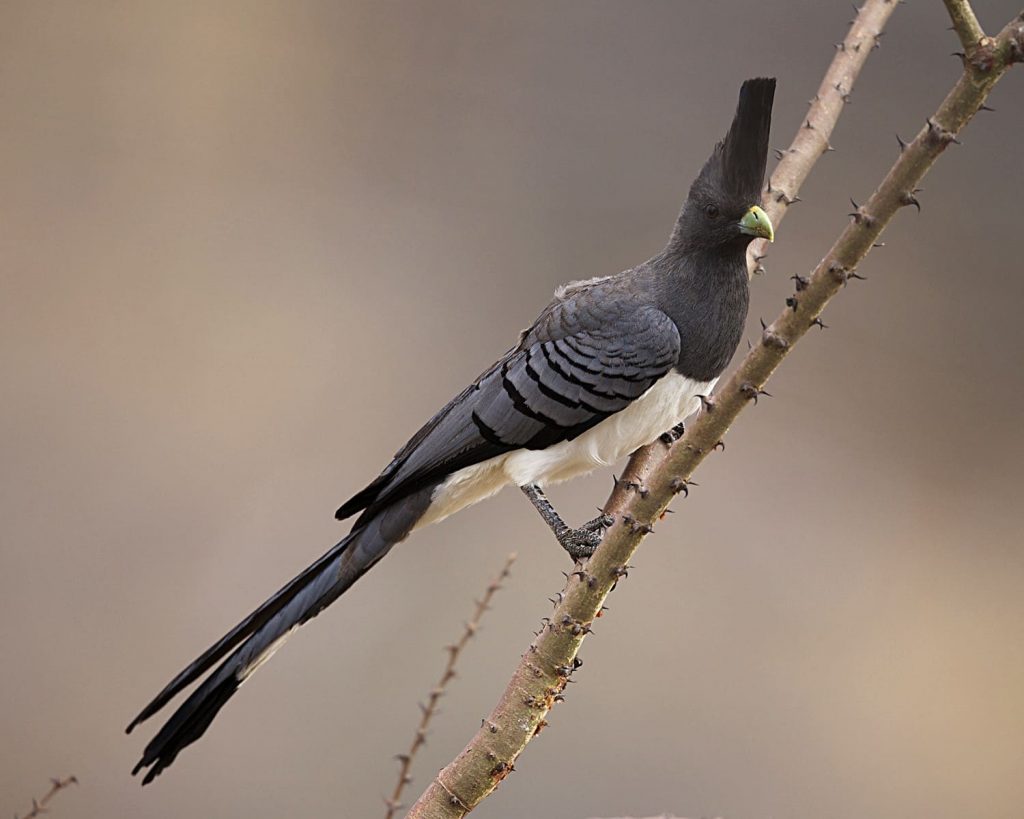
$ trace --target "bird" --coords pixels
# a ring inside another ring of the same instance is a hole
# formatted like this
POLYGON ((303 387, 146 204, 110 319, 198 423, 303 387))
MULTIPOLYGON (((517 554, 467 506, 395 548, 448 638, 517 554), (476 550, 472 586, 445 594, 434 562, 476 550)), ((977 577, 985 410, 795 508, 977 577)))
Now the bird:
POLYGON ((681 422, 701 405, 735 352, 743 331, 749 303, 746 249, 755 238, 774 240, 773 225, 761 205, 776 79, 754 77, 743 82, 732 124, 694 179, 665 248, 647 261, 621 273, 571 283, 558 289, 552 301, 506 353, 432 417, 397 453, 380 475, 336 510, 338 520, 358 515, 349 533, 180 672, 129 724, 127 732, 156 714, 188 686, 202 680, 145 747, 132 775, 146 769, 142 784, 148 784, 174 761, 181 750, 202 736, 222 707, 294 630, 322 612, 412 531, 439 521, 512 485, 521 488, 574 562, 591 556, 613 519, 603 514, 579 527, 568 527, 546 496, 544 488, 606 466, 665 434, 678 436, 681 422))

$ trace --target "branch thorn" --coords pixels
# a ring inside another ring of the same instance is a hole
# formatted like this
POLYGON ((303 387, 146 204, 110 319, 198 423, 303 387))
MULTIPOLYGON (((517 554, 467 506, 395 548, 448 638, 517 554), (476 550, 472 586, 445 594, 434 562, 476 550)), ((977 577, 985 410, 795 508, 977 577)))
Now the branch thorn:
POLYGON ((915 189, 911 191, 904 192, 901 196, 900 201, 902 206, 908 206, 912 205, 916 207, 919 213, 922 210, 919 202, 915 195, 921 189, 915 189))
POLYGON ((739 391, 748 399, 753 401, 756 406, 759 396, 773 397, 772 395, 766 391, 757 387, 749 382, 744 382, 740 387, 739 391))

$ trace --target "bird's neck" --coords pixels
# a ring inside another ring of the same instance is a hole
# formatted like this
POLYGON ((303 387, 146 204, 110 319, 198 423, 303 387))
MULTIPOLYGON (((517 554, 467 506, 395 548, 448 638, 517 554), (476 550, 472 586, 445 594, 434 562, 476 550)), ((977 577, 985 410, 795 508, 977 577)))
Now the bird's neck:
POLYGON ((746 245, 738 242, 727 246, 688 248, 670 243, 656 259, 655 264, 660 270, 662 279, 672 291, 688 291, 712 297, 716 294, 739 289, 746 290, 748 286, 748 276, 746 262, 746 245))
POLYGON ((682 374, 700 381, 709 381, 718 376, 726 366, 741 338, 749 305, 749 290, 744 246, 738 244, 733 248, 693 251, 685 253, 669 253, 669 249, 653 262, 660 308, 674 321, 680 333, 681 351, 677 368, 682 374))

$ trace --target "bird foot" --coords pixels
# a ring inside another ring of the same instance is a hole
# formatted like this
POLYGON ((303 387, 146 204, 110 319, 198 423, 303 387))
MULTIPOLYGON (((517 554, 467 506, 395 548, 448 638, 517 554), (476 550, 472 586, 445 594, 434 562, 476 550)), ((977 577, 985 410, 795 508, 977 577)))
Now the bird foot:
POLYGON ((602 541, 605 530, 614 523, 614 519, 607 515, 601 515, 577 528, 565 528, 556 534, 558 542, 575 561, 579 562, 592 556, 602 541))

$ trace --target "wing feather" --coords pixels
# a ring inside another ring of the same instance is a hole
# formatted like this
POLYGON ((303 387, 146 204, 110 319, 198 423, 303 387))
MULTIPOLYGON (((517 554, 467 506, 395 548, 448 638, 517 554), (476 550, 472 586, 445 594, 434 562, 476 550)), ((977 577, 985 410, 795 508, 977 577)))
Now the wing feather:
POLYGON ((399 451, 382 475, 338 510, 339 519, 365 509, 371 511, 465 467, 517 449, 542 449, 564 440, 571 440, 636 400, 677 363, 680 349, 679 332, 670 318, 652 306, 638 303, 614 277, 568 294, 564 299, 553 301, 518 344, 440 411, 399 451))

